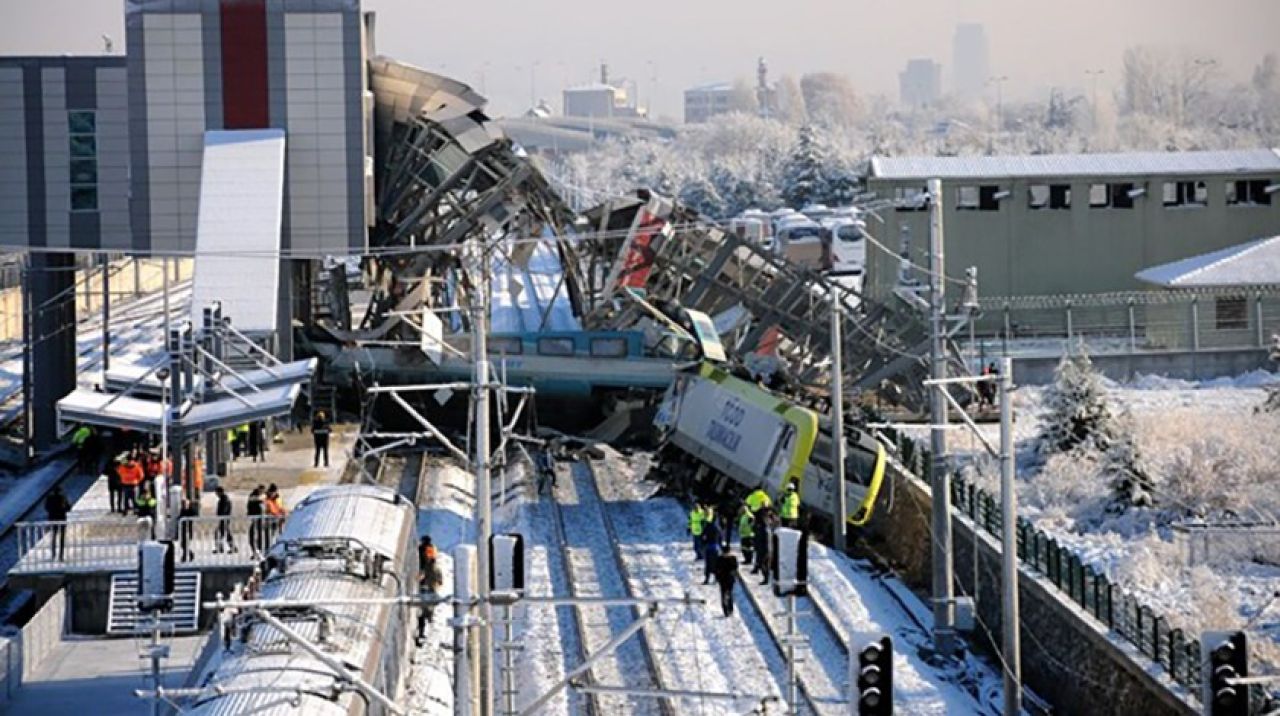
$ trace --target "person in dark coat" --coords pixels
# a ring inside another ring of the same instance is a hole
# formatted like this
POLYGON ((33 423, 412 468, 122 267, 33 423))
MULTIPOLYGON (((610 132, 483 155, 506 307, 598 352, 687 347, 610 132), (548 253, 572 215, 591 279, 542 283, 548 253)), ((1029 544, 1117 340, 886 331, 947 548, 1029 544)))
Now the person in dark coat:
POLYGON ((266 535, 265 526, 261 518, 263 514, 263 504, 262 500, 263 486, 259 486, 250 492, 246 506, 246 514, 250 518, 249 539, 251 550, 255 555, 260 555, 265 551, 266 535))
POLYGON ((45 499, 44 505, 47 521, 54 523, 51 527, 51 543, 52 557, 60 561, 64 559, 66 523, 71 506, 60 486, 55 485, 45 499))
POLYGON ((718 519, 712 519, 703 526, 703 534, 704 580, 703 584, 709 584, 714 573, 716 561, 723 550, 721 530, 718 519))
POLYGON ((764 507, 757 514, 754 537, 755 543, 755 565, 751 574, 761 574, 763 578, 762 584, 767 584, 769 579, 770 545, 771 531, 775 523, 772 508, 764 507))
POLYGON ((223 551, 223 544, 225 543, 229 551, 234 554, 237 550, 231 530, 231 524, 232 504, 224 489, 220 485, 215 491, 217 496, 216 513, 218 520, 215 536, 214 552, 219 553, 223 551))
POLYGON ((183 497, 179 518, 179 532, 180 544, 182 552, 181 561, 186 562, 194 560, 194 555, 190 547, 193 528, 191 520, 182 518, 196 518, 198 514, 194 501, 183 497))
POLYGON ((319 467, 322 453, 324 460, 324 467, 329 467, 329 442, 331 429, 327 414, 323 411, 318 411, 312 422, 311 431, 313 435, 314 445, 313 467, 319 467))
POLYGON ((119 465, 118 459, 113 457, 107 463, 104 469, 107 480, 109 495, 110 510, 113 514, 118 512, 122 514, 125 512, 123 494, 123 487, 118 469, 119 465))
POLYGON ((726 618, 732 616, 734 608, 733 599, 733 588, 738 574, 738 561, 736 557, 726 550, 716 560, 716 564, 714 569, 715 577, 719 586, 721 603, 723 613, 726 618))
MULTIPOLYGON (((419 554, 419 592, 425 596, 436 596, 441 585, 442 577, 437 561, 438 553, 429 535, 423 535, 420 540, 418 548, 419 554)), ((425 637, 426 624, 433 621, 434 611, 434 605, 424 605, 419 612, 417 626, 417 640, 421 642, 425 637)))

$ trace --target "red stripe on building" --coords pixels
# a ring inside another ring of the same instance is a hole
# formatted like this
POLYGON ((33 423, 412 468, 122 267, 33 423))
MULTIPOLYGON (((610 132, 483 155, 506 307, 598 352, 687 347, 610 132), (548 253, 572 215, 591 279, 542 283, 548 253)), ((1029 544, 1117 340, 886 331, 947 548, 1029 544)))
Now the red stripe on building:
POLYGON ((220 0, 221 33, 221 60, 224 129, 256 129, 269 127, 266 0, 220 0))

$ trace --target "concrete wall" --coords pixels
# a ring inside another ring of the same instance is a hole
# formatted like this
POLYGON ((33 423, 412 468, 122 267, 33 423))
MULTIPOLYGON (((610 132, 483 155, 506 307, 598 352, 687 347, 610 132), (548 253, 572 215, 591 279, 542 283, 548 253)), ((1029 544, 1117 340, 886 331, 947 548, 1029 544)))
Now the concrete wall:
MULTIPOLYGON (((1254 178, 1280 181, 1280 177, 1261 175, 1214 175, 1198 177, 1141 176, 1105 179, 1109 183, 1131 183, 1146 188, 1146 196, 1135 199, 1133 209, 1090 207, 1090 178, 1072 177, 1025 179, 943 180, 946 273, 961 277, 967 266, 977 266, 982 296, 1007 296, 1105 292, 1150 288, 1139 284, 1132 275, 1145 268, 1280 233, 1280 197, 1274 197, 1271 206, 1226 205, 1226 181, 1254 178), (1208 205, 1197 207, 1163 207, 1162 194, 1164 182, 1196 179, 1207 183, 1208 205), (960 186, 994 185, 1012 193, 993 211, 964 210, 957 208, 957 191, 960 186), (1031 184, 1070 184, 1070 209, 1031 209, 1028 198, 1031 184)), ((886 223, 871 222, 870 233, 896 253, 899 249, 901 226, 909 226, 912 238, 911 256, 916 263, 927 265, 928 211, 887 210, 881 213, 886 223)), ((868 246, 868 289, 872 296, 883 299, 897 279, 898 257, 868 246)), ((869 177, 867 186, 881 198, 893 198, 898 188, 924 188, 924 181, 891 181, 869 177)))
MULTIPOLYGON (((1114 354, 1101 353, 1089 356, 1095 369, 1112 380, 1121 381, 1129 380, 1140 374, 1199 381, 1240 375, 1258 369, 1271 369, 1273 365, 1269 358, 1268 349, 1227 349, 1114 354)), ((1046 385, 1053 382, 1055 369, 1060 361, 1058 356, 1014 357, 1014 380, 1020 385, 1046 385)))
MULTIPOLYGON (((1056 714, 1090 716, 1142 714, 1146 716, 1190 716, 1198 712, 1180 687, 1158 674, 1158 669, 1129 645, 1109 636, 1104 626, 1071 603, 1046 580, 1024 568, 1020 572, 1022 668, 1025 684, 1052 704, 1056 714)), ((893 476, 893 508, 879 512, 864 535, 877 554, 890 562, 912 589, 923 596, 930 588, 931 500, 928 487, 917 479, 898 472, 893 476)), ((967 519, 957 516, 953 523, 955 577, 963 593, 975 596, 979 616, 997 641, 1001 635, 1000 562, 999 545, 987 534, 975 531, 967 519)), ((981 631, 975 640, 988 655, 996 653, 991 643, 981 631)))
POLYGON ((58 645, 62 638, 66 619, 66 602, 65 593, 59 590, 49 598, 45 604, 23 628, 16 629, 0 638, 0 682, 0 705, 9 702, 24 682, 28 680, 36 666, 58 645))

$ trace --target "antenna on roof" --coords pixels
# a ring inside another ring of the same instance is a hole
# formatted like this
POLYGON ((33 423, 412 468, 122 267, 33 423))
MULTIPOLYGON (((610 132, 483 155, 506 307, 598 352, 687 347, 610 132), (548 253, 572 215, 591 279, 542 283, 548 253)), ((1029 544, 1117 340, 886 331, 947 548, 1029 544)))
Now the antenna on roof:
POLYGON ((114 50, 114 43, 111 37, 105 34, 100 35, 103 45, 104 54, 112 54, 114 50))

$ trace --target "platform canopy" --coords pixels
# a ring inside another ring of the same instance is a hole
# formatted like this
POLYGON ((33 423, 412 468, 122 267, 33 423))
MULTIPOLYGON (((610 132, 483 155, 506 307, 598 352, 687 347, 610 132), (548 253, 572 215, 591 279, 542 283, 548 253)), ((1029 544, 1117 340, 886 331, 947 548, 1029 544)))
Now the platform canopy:
MULTIPOLYGON (((200 375, 195 378, 197 392, 203 389, 206 398, 229 397, 233 393, 243 393, 251 391, 303 383, 309 381, 318 361, 313 358, 266 367, 241 371, 234 375, 225 375, 218 383, 210 382, 200 375)), ((131 395, 141 398, 159 398, 162 394, 160 382, 152 370, 144 366, 128 363, 124 364, 114 363, 106 373, 103 388, 110 393, 122 393, 128 391, 131 395)))
MULTIPOLYGON (((181 406, 176 417, 170 423, 172 429, 189 435, 208 431, 233 428, 242 424, 288 414, 301 390, 299 383, 260 390, 243 392, 238 397, 230 396, 198 404, 186 403, 181 406)), ((162 405, 158 401, 118 394, 104 393, 78 388, 57 403, 58 418, 64 431, 73 423, 159 434, 162 427, 162 405)))

